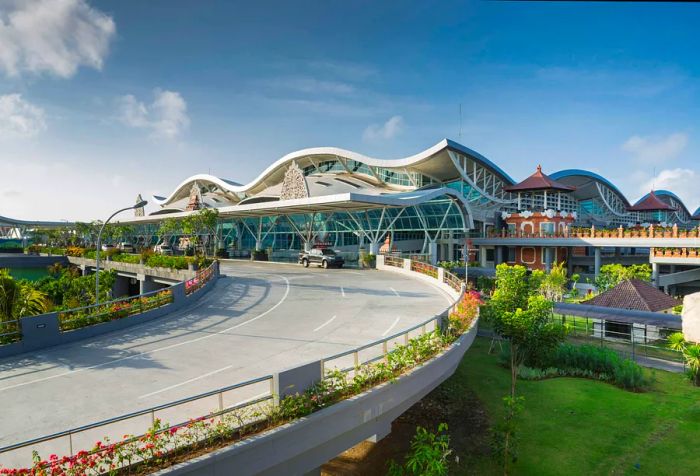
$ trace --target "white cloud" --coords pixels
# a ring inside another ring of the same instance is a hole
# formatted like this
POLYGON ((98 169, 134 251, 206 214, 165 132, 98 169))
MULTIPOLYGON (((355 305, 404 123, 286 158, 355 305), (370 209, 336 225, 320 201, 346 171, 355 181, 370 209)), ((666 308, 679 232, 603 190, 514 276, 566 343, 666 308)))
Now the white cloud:
POLYGON ((0 138, 28 138, 36 135, 46 129, 45 114, 41 108, 23 100, 20 94, 0 95, 0 138))
POLYGON ((665 138, 653 137, 644 137, 636 135, 629 138, 622 146, 623 150, 632 154, 635 159, 649 164, 662 163, 676 157, 684 150, 688 142, 688 138, 686 134, 677 132, 669 135, 665 138))
POLYGON ((108 52, 109 44, 115 34, 116 28, 112 18, 87 4, 85 0, 5 0, 0 3, 0 69, 10 76, 18 76, 26 72, 36 74, 48 73, 65 78, 73 76, 80 66, 87 66, 100 70, 108 52))
POLYGON ((374 124, 369 125, 363 132, 363 140, 369 142, 392 139, 402 132, 404 124, 402 116, 394 115, 382 125, 374 124))
POLYGON ((697 186, 700 181, 700 174, 691 169, 676 168, 674 169, 663 169, 657 176, 646 181, 639 187, 639 194, 647 194, 651 189, 658 190, 662 189, 671 191, 680 197, 692 213, 700 203, 700 187, 697 186))
POLYGON ((320 80, 312 77, 298 76, 276 78, 267 82, 269 85, 275 88, 286 89, 304 93, 308 93, 319 94, 323 93, 344 95, 352 93, 356 91, 355 87, 351 84, 345 82, 330 80, 320 80))
POLYGON ((189 127, 190 120, 187 114, 187 104, 179 92, 155 89, 153 102, 148 106, 131 95, 122 96, 119 100, 120 116, 121 121, 130 127, 146 129, 150 130, 154 137, 176 138, 189 127))

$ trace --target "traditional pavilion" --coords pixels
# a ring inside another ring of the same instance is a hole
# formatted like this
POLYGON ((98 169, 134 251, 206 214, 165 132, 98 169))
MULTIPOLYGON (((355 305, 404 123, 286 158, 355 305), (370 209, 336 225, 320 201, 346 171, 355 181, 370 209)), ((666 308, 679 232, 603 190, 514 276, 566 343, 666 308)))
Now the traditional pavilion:
POLYGON ((673 222, 673 216, 678 210, 668 203, 660 199, 653 190, 634 205, 628 208, 628 211, 637 213, 639 223, 658 223, 666 225, 673 222))

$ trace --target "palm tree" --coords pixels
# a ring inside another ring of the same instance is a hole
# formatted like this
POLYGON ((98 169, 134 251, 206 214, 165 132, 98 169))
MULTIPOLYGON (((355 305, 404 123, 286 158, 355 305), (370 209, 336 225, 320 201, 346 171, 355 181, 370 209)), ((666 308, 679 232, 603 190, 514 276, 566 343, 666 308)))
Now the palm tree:
POLYGON ((26 316, 40 314, 48 310, 49 304, 46 295, 42 292, 35 289, 29 284, 16 281, 9 273, 9 270, 4 269, 0 269, 0 322, 7 321, 13 321, 26 316))
POLYGON ((691 378, 695 386, 700 386, 700 344, 693 344, 689 345, 686 345, 684 352, 684 356, 687 364, 690 370, 691 378))
POLYGON ((668 344, 671 349, 682 352, 686 364, 689 370, 689 377, 695 386, 700 386, 700 344, 687 342, 682 333, 678 332, 668 336, 668 344))

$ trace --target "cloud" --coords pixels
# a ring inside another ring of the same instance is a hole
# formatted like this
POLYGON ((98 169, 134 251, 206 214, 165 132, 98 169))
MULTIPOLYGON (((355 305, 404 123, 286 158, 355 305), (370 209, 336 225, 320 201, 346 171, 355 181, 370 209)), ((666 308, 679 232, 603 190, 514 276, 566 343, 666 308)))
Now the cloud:
POLYGON ((274 88, 291 90, 303 93, 310 93, 317 94, 321 93, 338 94, 343 95, 352 93, 356 90, 354 86, 345 82, 329 80, 321 80, 311 77, 298 76, 294 77, 278 78, 266 82, 274 88))
POLYGON ((41 108, 23 100, 20 94, 0 95, 0 138, 29 138, 35 136, 46 129, 45 114, 41 108))
POLYGON ((0 5, 0 68, 6 75, 15 77, 25 73, 39 74, 46 73, 65 78, 72 77, 80 66, 87 66, 100 70, 108 52, 109 44, 115 34, 116 28, 112 18, 87 4, 85 0, 4 0, 0 5))
POLYGON ((394 115, 382 125, 374 124, 369 125, 363 132, 363 140, 367 142, 372 142, 382 140, 387 140, 392 139, 402 132, 404 124, 402 116, 394 115))
POLYGON ((153 137, 161 137, 171 139, 175 138, 188 129, 190 122, 187 112, 187 104, 179 92, 155 89, 153 101, 149 106, 138 100, 132 95, 127 95, 119 98, 120 120, 129 127, 145 129, 150 130, 153 137))
POLYGON ((700 181, 700 174, 691 169, 679 168, 674 169, 663 169, 657 176, 650 179, 643 183, 639 188, 639 194, 645 194, 652 190, 667 190, 671 191, 680 197, 692 213, 700 203, 700 187, 697 186, 700 181))
POLYGON ((662 163, 678 156, 685 148, 689 139, 686 134, 676 132, 664 138, 654 137, 644 137, 636 135, 629 138, 622 146, 622 150, 631 153, 635 159, 649 164, 662 163))

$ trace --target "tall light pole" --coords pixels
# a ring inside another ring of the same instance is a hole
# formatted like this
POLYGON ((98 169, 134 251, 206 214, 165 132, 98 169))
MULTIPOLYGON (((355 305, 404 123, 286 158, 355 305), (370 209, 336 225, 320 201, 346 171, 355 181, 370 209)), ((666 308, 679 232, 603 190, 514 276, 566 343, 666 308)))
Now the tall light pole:
POLYGON ((100 262, 101 240, 101 236, 106 225, 113 217, 122 212, 133 209, 145 207, 148 202, 143 200, 130 207, 123 208, 113 213, 102 225, 100 229, 97 237, 96 252, 96 256, 95 279, 96 283, 95 287, 96 291, 96 300, 95 304, 99 304, 99 280, 100 262))

